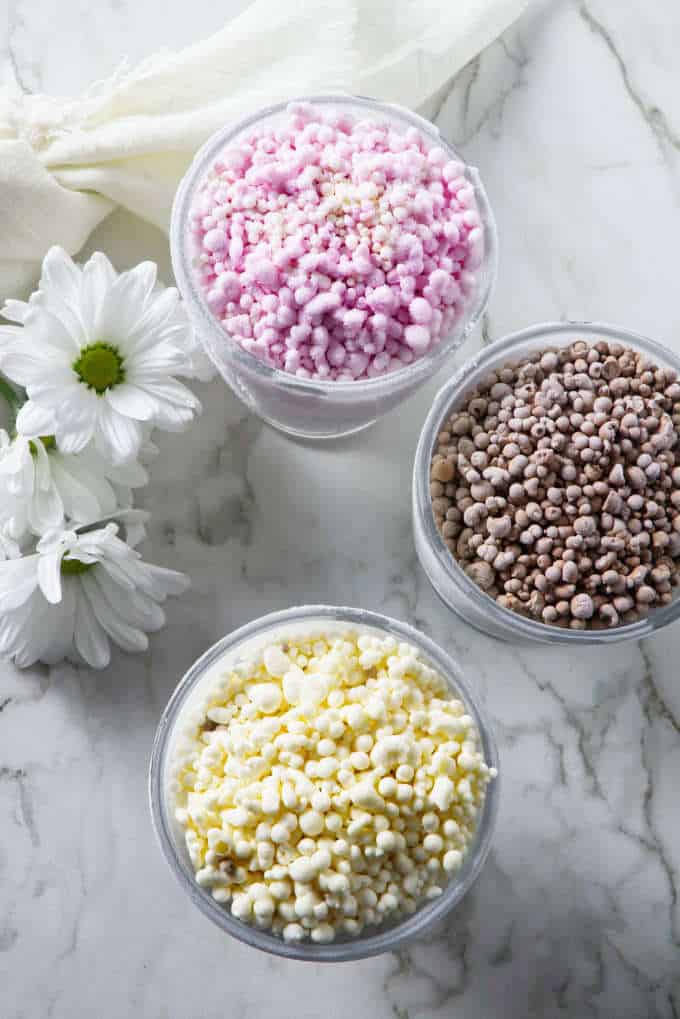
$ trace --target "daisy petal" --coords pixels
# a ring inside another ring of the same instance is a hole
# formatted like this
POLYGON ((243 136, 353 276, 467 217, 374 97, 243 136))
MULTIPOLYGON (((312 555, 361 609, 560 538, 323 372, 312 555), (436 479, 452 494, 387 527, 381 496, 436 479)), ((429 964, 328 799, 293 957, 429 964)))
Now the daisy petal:
POLYGON ((130 652, 145 651, 148 647, 148 639, 143 632, 118 618, 105 598, 93 578, 86 575, 82 579, 84 588, 87 592, 92 610, 98 621, 107 634, 117 645, 130 652))
POLYGON ((46 490, 35 493, 29 511, 29 524, 34 533, 41 534, 50 528, 58 526, 64 520, 64 506, 60 494, 54 485, 50 484, 46 490))
POLYGON ((0 314, 9 321, 23 324, 28 313, 29 309, 29 304, 23 301, 12 299, 8 299, 0 310, 0 314))
POLYGON ((108 573, 116 584, 130 591, 134 591, 135 587, 134 581, 129 578, 127 574, 118 564, 111 561, 103 560, 101 563, 102 569, 108 573))
POLYGON ((80 312, 84 329, 92 341, 97 336, 99 309, 106 297, 107 292, 115 281, 117 275, 109 259, 101 252, 95 252, 83 267, 80 288, 80 312))
POLYGON ((30 331, 31 339, 31 349, 39 351, 41 357, 48 358, 53 362, 68 360, 78 356, 80 348, 80 336, 74 334, 72 330, 74 325, 74 317, 71 313, 65 322, 50 308, 40 301, 30 304, 24 328, 30 331))
POLYGON ((43 261, 40 283, 40 290, 46 293, 52 291, 57 294, 60 299, 68 299, 75 304, 79 296, 81 273, 71 258, 63 248, 56 245, 49 249, 43 261))
POLYGON ((18 433, 30 437, 53 434, 55 425, 55 421, 53 411, 29 399, 20 409, 17 417, 16 426, 18 433))
POLYGON ((17 608, 26 602, 38 585, 37 562, 38 556, 32 555, 0 562, 0 615, 17 608))
POLYGON ((48 617, 50 607, 39 591, 35 591, 23 605, 14 611, 3 614, 0 618, 0 653, 11 656, 19 667, 27 667, 39 660, 52 635, 48 617))
POLYGON ((102 455, 107 456, 116 464, 125 462, 133 459, 137 456, 141 443, 142 435, 139 423, 118 413, 104 401, 100 402, 97 426, 95 433, 95 443, 102 455))
POLYGON ((129 383, 122 383, 108 390, 104 396, 113 409, 120 414, 141 421, 148 421, 153 417, 157 409, 157 402, 152 396, 140 388, 129 383))
POLYGON ((158 292, 148 303, 144 313, 138 320, 128 339, 128 350, 133 353, 146 348, 150 345, 149 337, 160 338, 167 327, 172 327, 179 308, 179 295, 175 288, 169 287, 158 292))
POLYGON ((164 623, 165 619, 162 609, 155 602, 136 591, 131 591, 123 589, 114 582, 106 571, 101 568, 93 572, 93 577, 113 611, 123 620, 130 623, 136 623, 147 631, 159 629, 164 623))
POLYGON ((118 344, 127 353, 127 339, 133 331, 144 310, 147 300, 155 286, 157 269, 154 263, 144 261, 132 269, 119 275, 108 290, 100 306, 97 321, 97 333, 118 344))
POLYGON ((31 383, 44 377, 45 367, 41 361, 32 356, 11 348, 7 353, 3 354, 0 363, 4 375, 11 381, 25 388, 31 385, 31 383))
POLYGON ((185 407, 196 410, 200 407, 200 401, 190 389, 182 383, 171 378, 146 377, 141 372, 135 380, 136 384, 152 395, 158 400, 173 404, 179 407, 185 407))
POLYGON ((77 522, 84 522, 96 520, 101 516, 112 512, 116 504, 115 492, 106 477, 96 475, 81 467, 79 461, 82 456, 65 456, 60 453, 51 455, 51 470, 55 485, 61 495, 65 515, 77 522))
POLYGON ((66 577, 63 585, 62 600, 54 606, 42 600, 46 610, 33 628, 33 639, 36 639, 35 629, 41 627, 39 659, 47 664, 55 664, 73 654, 73 640, 75 624, 77 579, 66 577))
POLYGON ((151 564, 145 563, 143 565, 149 581, 149 593, 156 600, 163 600, 169 595, 178 595, 187 590, 190 585, 189 578, 180 572, 151 564))
MULTIPOLYGON (((103 627, 97 618, 89 601, 87 589, 83 583, 77 602, 74 630, 74 641, 77 651, 92 668, 104 668, 109 664, 111 656, 109 642, 103 627)), ((82 581, 87 580, 87 575, 83 575, 82 581)))
POLYGON ((43 594, 48 602, 55 604, 60 603, 62 596, 61 573, 61 565, 64 552, 60 546, 53 550, 40 556, 38 564, 38 582, 43 594))
POLYGON ((85 448, 92 438, 95 430, 95 418, 89 418, 79 423, 68 426, 58 425, 55 430, 55 434, 59 447, 62 452, 72 454, 78 453, 85 448))

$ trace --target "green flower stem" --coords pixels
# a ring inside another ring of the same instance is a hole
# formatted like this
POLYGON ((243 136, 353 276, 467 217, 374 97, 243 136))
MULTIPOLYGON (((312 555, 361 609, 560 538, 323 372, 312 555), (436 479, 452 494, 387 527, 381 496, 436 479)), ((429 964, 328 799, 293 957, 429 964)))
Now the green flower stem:
POLYGON ((4 399, 9 406, 12 417, 12 426, 16 422, 16 418, 19 410, 24 400, 18 391, 0 373, 0 398, 4 399))
POLYGON ((64 556, 61 563, 61 574, 69 576, 75 576, 86 572, 93 568, 96 563, 87 563, 77 559, 64 556))

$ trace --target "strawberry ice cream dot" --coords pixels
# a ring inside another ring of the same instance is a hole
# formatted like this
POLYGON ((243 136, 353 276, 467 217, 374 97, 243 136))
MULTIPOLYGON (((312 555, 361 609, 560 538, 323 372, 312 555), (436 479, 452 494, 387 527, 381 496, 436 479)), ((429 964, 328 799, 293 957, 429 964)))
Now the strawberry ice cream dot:
POLYGON ((425 325, 431 321, 433 312, 430 303, 421 297, 413 299, 409 305, 409 313, 414 323, 425 325))
POLYGON ((298 102, 273 126, 254 128, 223 151, 196 195, 190 217, 190 235, 195 245, 195 272, 209 307, 224 326, 226 343, 235 342, 266 363, 301 377, 345 380, 368 378, 408 365, 449 335, 477 284, 478 270, 484 258, 484 230, 464 165, 417 130, 367 116, 359 118, 298 102))
POLYGON ((404 339, 410 349, 416 354, 422 354, 427 350, 430 344, 430 333, 423 325, 410 325, 405 328, 404 333, 404 339))
POLYGON ((224 229, 214 227, 208 230, 203 240, 204 245, 210 252, 221 251, 227 246, 227 238, 224 229))

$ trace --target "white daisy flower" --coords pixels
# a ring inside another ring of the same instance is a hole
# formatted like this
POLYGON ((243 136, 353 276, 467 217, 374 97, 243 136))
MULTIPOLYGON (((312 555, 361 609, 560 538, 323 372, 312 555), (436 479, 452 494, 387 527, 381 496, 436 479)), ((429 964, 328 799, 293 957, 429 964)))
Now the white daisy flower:
POLYGON ((145 424, 167 430, 182 430, 201 407, 197 397, 174 376, 191 374, 195 367, 195 343, 174 288, 157 290, 155 264, 146 262, 118 275, 104 255, 96 252, 82 268, 75 265, 63 249, 54 246, 45 257, 39 288, 28 303, 10 300, 1 311, 4 317, 20 324, 0 328, 0 369, 12 381, 26 388, 29 399, 18 413, 17 430, 30 438, 53 433, 62 453, 80 453, 92 439, 101 454, 118 465, 136 458, 143 440, 145 424), (191 342, 188 351, 181 348, 191 342))
POLYGON ((0 526, 0 563, 7 559, 18 558, 20 554, 20 550, 19 546, 15 540, 11 538, 5 526, 0 526))
POLYGON ((131 504, 130 489, 144 485, 148 479, 146 471, 136 461, 112 467, 91 445, 80 453, 68 454, 60 450, 52 434, 30 439, 21 434, 10 440, 8 433, 0 429, 0 489, 6 494, 0 505, 0 525, 5 524, 9 536, 21 541, 29 532, 39 535, 68 521, 83 523, 95 521, 131 504))
POLYGON ((95 668, 104 668, 110 661, 110 640, 127 651, 144 651, 148 646, 147 633, 161 629, 166 619, 159 604, 169 595, 183 593, 189 582, 183 574, 143 562, 137 552, 117 536, 118 526, 112 522, 104 527, 87 532, 53 531, 40 540, 35 554, 0 562, 0 652, 12 658, 19 667, 26 667, 38 661, 53 664, 65 658, 84 662, 95 668))

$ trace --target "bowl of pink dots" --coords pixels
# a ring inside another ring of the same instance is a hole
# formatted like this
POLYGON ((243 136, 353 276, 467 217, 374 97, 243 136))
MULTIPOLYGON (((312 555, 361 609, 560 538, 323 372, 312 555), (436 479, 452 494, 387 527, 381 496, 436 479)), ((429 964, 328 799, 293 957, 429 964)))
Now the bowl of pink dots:
POLYGON ((193 326, 223 378, 250 409, 281 431, 307 438, 333 438, 362 430, 400 403, 440 368, 445 358, 463 342, 485 309, 496 272, 497 240, 493 215, 477 171, 467 165, 433 125, 405 109, 363 98, 329 95, 272 106, 220 131, 199 152, 181 184, 174 203, 171 236, 173 269, 193 326))

